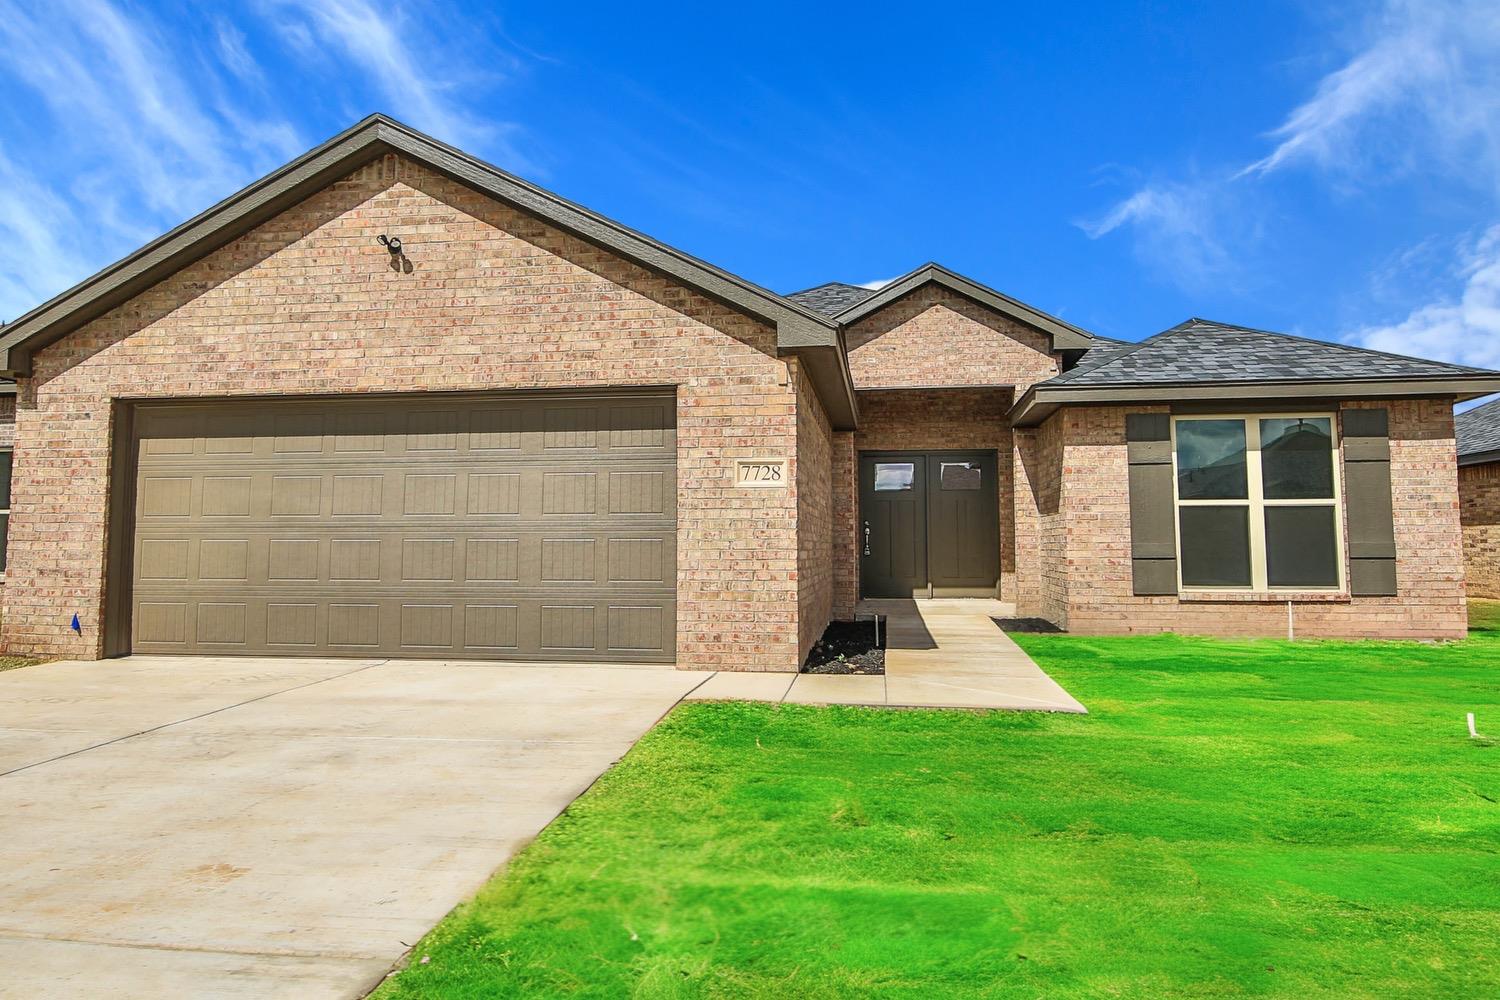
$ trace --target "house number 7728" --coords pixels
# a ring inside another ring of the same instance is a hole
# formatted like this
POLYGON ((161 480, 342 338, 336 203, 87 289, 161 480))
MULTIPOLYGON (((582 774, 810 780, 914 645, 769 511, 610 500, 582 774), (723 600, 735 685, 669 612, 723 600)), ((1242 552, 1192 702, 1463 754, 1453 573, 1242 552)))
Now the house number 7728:
POLYGON ((737 460, 736 475, 736 485, 744 487, 774 487, 783 485, 786 480, 786 460, 737 460))

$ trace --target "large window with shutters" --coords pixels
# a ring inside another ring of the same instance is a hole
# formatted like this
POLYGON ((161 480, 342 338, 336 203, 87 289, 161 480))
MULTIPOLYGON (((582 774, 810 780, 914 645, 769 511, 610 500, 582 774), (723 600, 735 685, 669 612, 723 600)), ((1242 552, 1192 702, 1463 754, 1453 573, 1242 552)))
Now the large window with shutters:
POLYGON ((1256 414, 1241 416, 1181 416, 1171 420, 1179 582, 1184 590, 1210 589, 1260 591, 1343 590, 1344 568, 1336 421, 1332 414, 1256 414))

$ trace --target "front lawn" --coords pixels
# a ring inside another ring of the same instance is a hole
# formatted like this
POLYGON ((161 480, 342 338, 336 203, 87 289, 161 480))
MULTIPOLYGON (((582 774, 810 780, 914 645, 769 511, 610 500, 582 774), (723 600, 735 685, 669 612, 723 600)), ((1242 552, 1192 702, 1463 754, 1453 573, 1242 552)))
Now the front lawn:
POLYGON ((1500 994, 1500 747, 1468 740, 1463 713, 1475 710, 1481 730, 1500 737, 1500 612, 1478 608, 1474 637, 1460 644, 1223 642, 1172 637, 1106 639, 1027 634, 1016 638, 1093 713, 1087 716, 687 704, 675 711, 480 894, 441 924, 378 995, 381 999, 502 997, 1223 997, 1476 997, 1500 994))

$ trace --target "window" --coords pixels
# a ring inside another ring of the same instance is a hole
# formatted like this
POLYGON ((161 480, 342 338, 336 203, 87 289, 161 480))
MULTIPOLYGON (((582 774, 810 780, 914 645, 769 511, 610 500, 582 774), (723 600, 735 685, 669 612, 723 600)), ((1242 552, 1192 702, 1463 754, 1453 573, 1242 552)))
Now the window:
POLYGON ((939 482, 941 489, 947 491, 977 491, 981 489, 982 472, 978 462, 941 462, 939 482))
POLYGON ((878 492, 895 491, 909 491, 913 489, 915 467, 913 463, 877 463, 875 467, 874 490, 878 492))
POLYGON ((1180 586, 1185 589, 1297 590, 1339 589, 1344 581, 1334 418, 1326 415, 1173 418, 1173 436, 1180 586))
POLYGON ((0 576, 6 571, 6 552, 8 540, 8 526, 11 502, 11 480, 13 452, 9 450, 0 450, 0 576))

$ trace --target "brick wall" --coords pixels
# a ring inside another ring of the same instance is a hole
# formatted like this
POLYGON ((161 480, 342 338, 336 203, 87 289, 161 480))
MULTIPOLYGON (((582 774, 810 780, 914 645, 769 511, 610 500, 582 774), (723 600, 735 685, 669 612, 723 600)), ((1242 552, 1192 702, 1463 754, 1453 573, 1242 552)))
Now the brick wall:
POLYGON ((805 658, 813 643, 820 638, 831 616, 834 583, 832 514, 833 506, 833 434, 825 411, 799 366, 793 363, 798 410, 795 485, 797 493, 798 582, 798 657, 805 658))
POLYGON ((854 324, 845 334, 850 366, 857 389, 911 387, 1014 386, 1018 394, 1032 384, 1058 374, 1058 360, 1049 353, 1049 337, 1003 317, 941 287, 929 284, 854 324))
POLYGON ((672 384, 678 385, 678 662, 681 667, 794 670, 799 658, 797 490, 741 490, 733 487, 734 458, 771 454, 797 458, 797 402, 786 364, 776 358, 774 330, 409 162, 390 156, 344 179, 39 353, 34 376, 21 383, 15 493, 2 640, 12 652, 90 658, 101 655, 112 398, 386 392, 672 384), (411 270, 396 267, 374 237, 385 232, 404 239, 411 270), (81 637, 66 628, 75 610, 85 625, 81 637))
POLYGON ((1458 475, 1462 532, 1468 591, 1471 596, 1500 599, 1500 461, 1476 465, 1460 466, 1458 475))
POLYGON ((857 461, 854 432, 835 432, 833 439, 831 533, 832 580, 833 584, 831 616, 834 620, 847 621, 853 619, 858 595, 858 545, 856 524, 858 515, 857 461))
MULTIPOLYGON (((1174 597, 1139 597, 1132 595, 1126 448, 1123 428, 1126 412, 1149 412, 1153 407, 1072 407, 1052 416, 1062 440, 1061 470, 1068 629, 1085 635, 1167 631, 1232 636, 1286 636, 1288 602, 1283 598, 1249 600, 1231 597, 1187 602, 1174 597)), ((1410 400, 1346 405, 1386 406, 1390 413, 1392 482, 1399 596, 1332 599, 1308 594, 1292 603, 1298 636, 1456 638, 1465 635, 1466 617, 1451 400, 1410 400)))

